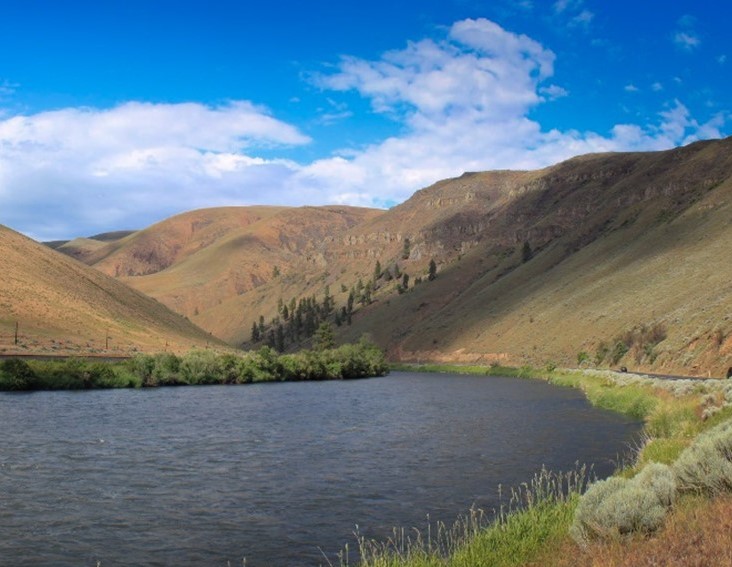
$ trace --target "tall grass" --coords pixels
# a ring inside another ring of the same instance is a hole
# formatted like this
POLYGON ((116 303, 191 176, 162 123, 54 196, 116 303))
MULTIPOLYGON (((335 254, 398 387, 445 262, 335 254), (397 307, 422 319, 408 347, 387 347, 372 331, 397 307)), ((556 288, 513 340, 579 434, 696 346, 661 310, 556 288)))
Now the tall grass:
POLYGON ((548 367, 544 369, 467 366, 430 365, 400 367, 410 370, 539 378, 556 385, 581 389, 593 405, 643 420, 645 425, 643 437, 637 448, 636 461, 612 478, 593 484, 587 493, 580 497, 581 489, 562 499, 547 498, 536 505, 514 510, 485 527, 466 520, 457 523, 459 531, 445 530, 452 537, 450 546, 443 546, 436 550, 424 545, 423 538, 413 535, 411 540, 381 544, 361 541, 360 548, 365 551, 363 566, 497 565, 514 566, 544 560, 571 547, 568 541, 571 533, 580 544, 586 546, 596 539, 618 541, 629 534, 652 532, 663 524, 667 513, 680 494, 716 494, 732 490, 732 383, 727 381, 661 380, 647 377, 596 370, 564 371, 548 367))
MULTIPOLYGON (((556 474, 543 469, 533 477, 531 481, 511 490, 508 502, 492 513, 473 508, 451 526, 440 523, 423 531, 415 530, 394 529, 391 537, 384 542, 358 536, 358 564, 363 567, 454 567, 507 566, 520 565, 532 560, 552 542, 558 542, 570 527, 578 499, 588 480, 587 470, 583 467, 568 473, 556 474)), ((351 565, 347 550, 341 554, 340 567, 351 565)))

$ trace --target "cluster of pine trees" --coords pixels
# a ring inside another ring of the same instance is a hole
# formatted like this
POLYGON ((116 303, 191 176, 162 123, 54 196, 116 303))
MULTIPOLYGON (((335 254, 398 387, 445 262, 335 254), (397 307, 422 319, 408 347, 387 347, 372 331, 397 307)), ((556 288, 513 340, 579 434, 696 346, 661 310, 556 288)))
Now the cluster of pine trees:
MULTIPOLYGON (((341 292, 349 291, 346 303, 338 309, 330 292, 330 287, 326 285, 322 300, 314 296, 302 298, 292 298, 288 303, 280 298, 276 315, 267 323, 263 315, 251 324, 251 344, 264 344, 280 352, 284 352, 287 347, 294 344, 298 345, 314 336, 318 332, 325 332, 323 325, 327 324, 332 334, 331 320, 338 328, 344 324, 351 325, 356 304, 364 306, 372 303, 374 293, 384 284, 397 280, 396 290, 401 295, 410 289, 410 275, 401 270, 397 262, 384 269, 378 259, 375 264, 372 277, 365 282, 361 278, 349 288, 342 284, 341 292)), ((436 264, 432 259, 429 265, 428 280, 433 281, 436 276, 436 264)), ((406 238, 402 258, 409 258, 409 240, 406 238)), ((418 276, 412 285, 418 285, 423 279, 418 276)))
MULTIPOLYGON (((288 345, 300 343, 313 336, 321 325, 330 321, 335 311, 335 301, 330 292, 330 287, 326 286, 323 299, 319 300, 314 296, 297 299, 293 297, 288 303, 280 299, 278 303, 278 313, 267 325, 263 315, 252 324, 251 343, 264 343, 280 352, 284 351, 288 345)), ((350 301, 342 310, 347 322, 350 324, 354 301, 350 301)), ((336 324, 342 324, 340 313, 336 313, 336 324)))

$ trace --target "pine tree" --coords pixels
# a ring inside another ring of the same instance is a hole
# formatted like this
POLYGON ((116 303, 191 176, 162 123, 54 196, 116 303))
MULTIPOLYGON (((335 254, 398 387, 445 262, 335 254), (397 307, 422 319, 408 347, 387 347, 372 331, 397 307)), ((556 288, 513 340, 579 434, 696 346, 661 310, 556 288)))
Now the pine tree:
POLYGON ((284 352, 285 348, 285 338, 283 326, 280 323, 277 327, 275 339, 275 347, 278 352, 284 352))
POLYGON ((433 281, 437 276, 437 268, 434 259, 431 259, 429 264, 428 279, 429 281, 433 281))
POLYGON ((410 238, 405 238, 403 243, 402 258, 402 259, 406 260, 409 259, 411 252, 410 238))
POLYGON ((381 262, 377 260, 375 265, 373 277, 374 284, 377 280, 381 278, 382 272, 382 268, 380 263, 381 262))
POLYGON ((260 339, 260 331, 256 321, 255 321, 252 326, 251 337, 251 342, 257 343, 260 339))
POLYGON ((322 322, 315 333, 313 343, 315 350, 323 350, 330 349, 335 347, 335 339, 332 326, 327 322, 322 322))
POLYGON ((523 245, 522 252, 522 263, 525 263, 529 261, 533 256, 533 252, 531 248, 529 241, 525 241, 523 245))

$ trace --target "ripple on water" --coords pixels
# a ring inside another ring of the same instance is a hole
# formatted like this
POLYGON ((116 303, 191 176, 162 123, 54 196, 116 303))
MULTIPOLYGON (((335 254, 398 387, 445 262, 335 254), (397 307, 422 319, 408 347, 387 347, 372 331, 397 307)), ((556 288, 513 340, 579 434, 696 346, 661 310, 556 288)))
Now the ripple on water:
POLYGON ((167 565, 238 564, 246 556, 248 567, 325 564, 322 548, 332 559, 345 543, 353 544, 355 526, 365 536, 388 537, 393 526, 424 526, 427 519, 450 521, 474 503, 489 509, 496 507, 497 485, 514 485, 529 479, 543 464, 554 470, 570 470, 578 460, 596 463, 596 472, 606 475, 640 425, 622 417, 591 408, 579 392, 524 380, 397 373, 387 378, 360 381, 84 392, 41 392, 25 396, 0 395, 0 418, 6 426, 0 441, 0 564, 17 565, 167 565))

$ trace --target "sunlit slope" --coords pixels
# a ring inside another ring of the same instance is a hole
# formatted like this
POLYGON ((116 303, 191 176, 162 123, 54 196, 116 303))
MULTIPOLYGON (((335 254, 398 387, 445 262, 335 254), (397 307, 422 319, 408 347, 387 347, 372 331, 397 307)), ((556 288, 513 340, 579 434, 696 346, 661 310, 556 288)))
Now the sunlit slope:
POLYGON ((392 349, 394 357, 464 361, 480 359, 576 364, 578 354, 584 351, 593 359, 601 341, 612 347, 617 338, 643 325, 664 327, 667 338, 646 352, 635 348, 616 363, 629 366, 723 375, 732 362, 732 267, 727 260, 732 246, 732 181, 732 141, 722 140, 654 154, 616 154, 582 157, 546 170, 534 189, 525 191, 500 211, 501 230, 486 229, 466 254, 445 264, 436 281, 419 286, 412 292, 369 307, 348 334, 367 330, 392 349), (533 247, 533 257, 524 263, 520 252, 524 241, 533 247))
POLYGON ((3 277, 0 289, 0 348, 3 352, 125 354, 139 350, 185 349, 219 342, 158 302, 99 272, 0 225, 0 273, 3 277), (14 344, 16 322, 19 330, 18 346, 14 344))
POLYGON ((192 211, 173 217, 111 244, 99 260, 88 259, 96 268, 115 276, 190 318, 218 336, 231 340, 231 334, 223 331, 226 327, 240 329, 251 324, 240 311, 216 313, 210 311, 271 281, 296 281, 298 288, 304 286, 309 274, 319 278, 328 265, 324 254, 328 244, 334 240, 335 235, 371 218, 383 214, 380 210, 350 207, 331 206, 294 208, 282 207, 232 207, 192 211))
POLYGON ((732 244, 729 217, 732 139, 696 143, 664 152, 592 154, 578 157, 542 170, 467 173, 420 190, 405 202, 387 211, 341 207, 255 207, 212 209, 182 214, 98 249, 95 266, 162 301, 217 336, 233 344, 249 343, 253 322, 263 317, 268 327, 282 304, 331 293, 339 310, 353 289, 373 284, 372 302, 355 302, 352 325, 338 328, 340 340, 354 339, 367 331, 396 358, 468 361, 474 360, 574 364, 581 358, 592 361, 603 343, 612 349, 622 337, 644 326, 662 331, 664 338, 652 344, 631 343, 628 353, 605 358, 600 364, 696 373, 711 371, 718 374, 730 364, 730 270, 726 252, 732 244), (437 265, 437 279, 427 282, 429 261, 437 265), (409 275, 408 292, 397 293, 404 274, 409 275), (373 280, 377 261, 384 275, 373 280))

